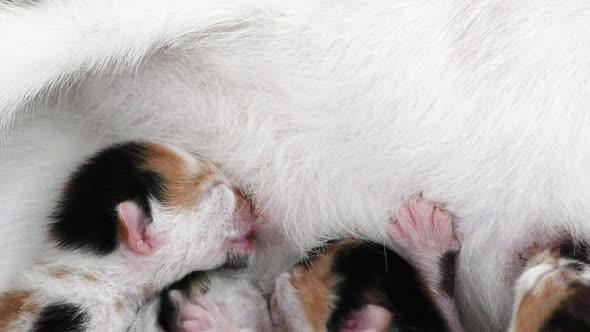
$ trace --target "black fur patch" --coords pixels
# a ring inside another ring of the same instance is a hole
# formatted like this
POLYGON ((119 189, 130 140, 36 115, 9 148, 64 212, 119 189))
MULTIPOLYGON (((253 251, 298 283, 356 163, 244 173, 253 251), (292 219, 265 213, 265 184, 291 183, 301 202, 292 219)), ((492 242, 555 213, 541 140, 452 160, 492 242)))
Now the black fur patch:
POLYGON ((575 243, 569 240, 568 242, 561 244, 559 248, 560 256, 569 258, 577 260, 586 264, 590 264, 590 246, 585 243, 575 243))
POLYGON ((240 253, 236 252, 231 252, 226 255, 226 259, 222 266, 219 268, 226 269, 237 270, 246 268, 249 265, 250 261, 250 256, 247 254, 240 253))
POLYGON ((456 251, 447 251, 441 258, 439 264, 440 264, 440 268, 443 278, 440 285, 441 289, 451 298, 453 298, 455 293, 456 266, 456 259, 458 252, 456 251))
POLYGON ((565 265, 565 267, 566 269, 574 271, 580 273, 584 272, 585 268, 586 268, 587 264, 577 261, 573 261, 575 262, 570 262, 565 265))
POLYGON ((170 290, 165 290, 161 292, 160 299, 160 306, 158 314, 158 324, 166 331, 171 332, 175 332, 177 329, 176 324, 177 326, 178 310, 172 301, 169 296, 170 290))
POLYGON ((306 257, 300 261, 296 264, 304 267, 307 269, 311 268, 313 264, 314 260, 315 260, 320 256, 324 255, 326 250, 327 249, 333 244, 339 241, 341 241, 337 239, 332 239, 312 249, 306 253, 306 257))
POLYGON ((162 199, 161 179, 158 174, 141 167, 147 150, 146 144, 131 142, 112 146, 99 152, 82 164, 70 177, 63 191, 60 199, 52 216, 53 221, 50 226, 50 238, 64 249, 84 249, 100 255, 110 254, 118 247, 118 218, 116 210, 116 206, 123 201, 132 200, 142 208, 148 217, 151 215, 148 198, 162 199))
POLYGON ((32 331, 35 332, 76 332, 86 330, 85 326, 89 319, 89 315, 79 307, 70 303, 62 303, 52 304, 44 308, 39 317, 35 322, 32 331))
POLYGON ((334 291, 338 300, 335 302, 336 307, 329 320, 327 326, 329 331, 338 331, 346 318, 366 304, 365 295, 371 294, 381 303, 373 303, 381 306, 393 313, 394 320, 393 324, 397 331, 447 331, 448 329, 438 309, 429 297, 419 276, 415 269, 399 255, 380 244, 372 243, 366 243, 356 246, 346 246, 335 255, 332 271, 339 280, 334 291))
POLYGON ((574 294, 565 300, 541 329, 544 332, 555 332, 559 331, 568 332, 575 332, 590 331, 590 286, 579 285, 576 289, 574 294))

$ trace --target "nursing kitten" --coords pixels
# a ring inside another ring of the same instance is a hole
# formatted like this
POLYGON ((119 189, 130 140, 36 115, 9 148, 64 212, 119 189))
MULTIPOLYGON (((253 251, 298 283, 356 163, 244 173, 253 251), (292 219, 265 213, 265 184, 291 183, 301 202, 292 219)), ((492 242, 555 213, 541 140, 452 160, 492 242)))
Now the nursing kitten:
POLYGON ((0 295, 0 331, 126 331, 134 320, 138 309, 150 298, 169 284, 194 270, 207 270, 224 266, 238 268, 246 265, 254 251, 252 226, 254 219, 250 205, 213 164, 198 156, 171 146, 144 142, 130 142, 109 147, 97 153, 81 165, 71 176, 64 187, 49 226, 49 245, 31 269, 20 274, 9 290, 0 295))
POLYGON ((567 240, 563 243, 551 245, 545 247, 534 244, 526 253, 527 264, 515 284, 515 299, 510 332, 530 332, 543 331, 547 332, 568 331, 590 331, 590 247, 586 244, 567 240))
POLYGON ((453 302, 452 287, 454 283, 454 257, 460 246, 454 235, 449 214, 438 206, 421 198, 416 198, 404 204, 400 209, 395 220, 390 226, 390 235, 403 248, 409 261, 382 245, 358 240, 339 240, 319 249, 309 258, 278 278, 271 305, 272 317, 278 331, 448 331, 457 331, 461 329, 453 302))

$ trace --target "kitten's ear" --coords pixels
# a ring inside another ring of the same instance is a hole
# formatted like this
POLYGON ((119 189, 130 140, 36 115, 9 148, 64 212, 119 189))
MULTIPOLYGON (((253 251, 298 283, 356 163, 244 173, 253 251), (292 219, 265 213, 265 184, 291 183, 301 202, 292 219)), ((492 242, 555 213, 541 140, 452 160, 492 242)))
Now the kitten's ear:
POLYGON ((149 221, 143 210, 133 201, 124 201, 117 206, 117 210, 120 222, 120 236, 127 248, 136 254, 148 256, 152 254, 155 250, 154 241, 145 229, 149 221))

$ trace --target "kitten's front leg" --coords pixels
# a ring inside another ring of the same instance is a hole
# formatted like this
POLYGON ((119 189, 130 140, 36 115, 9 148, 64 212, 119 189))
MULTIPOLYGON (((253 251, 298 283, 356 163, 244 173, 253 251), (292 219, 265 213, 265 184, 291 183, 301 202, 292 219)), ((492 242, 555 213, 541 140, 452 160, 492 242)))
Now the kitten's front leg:
POLYGON ((451 331, 462 331, 454 299, 455 273, 455 260, 460 248, 460 243, 455 234, 452 223, 452 217, 443 206, 427 200, 421 197, 417 197, 405 202, 399 210, 389 226, 389 234, 396 243, 401 246, 405 253, 424 279, 433 296, 451 331))
POLYGON ((314 331, 306 315, 303 305, 299 296, 299 292, 294 286, 291 281, 295 268, 290 272, 281 274, 277 279, 275 283, 275 290, 271 299, 271 315, 273 326, 273 331, 289 332, 306 331, 314 331))

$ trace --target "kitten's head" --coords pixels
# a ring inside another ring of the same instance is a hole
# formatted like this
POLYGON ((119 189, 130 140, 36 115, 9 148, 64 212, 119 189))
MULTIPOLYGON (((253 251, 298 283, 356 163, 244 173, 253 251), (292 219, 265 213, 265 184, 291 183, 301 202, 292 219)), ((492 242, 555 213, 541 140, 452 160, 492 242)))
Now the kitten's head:
POLYGON ((512 327, 512 331, 585 331, 590 330, 590 251, 587 245, 568 243, 550 247, 538 253, 529 260, 515 287, 516 295, 512 327))
POLYGON ((112 146, 99 152, 79 167, 69 180, 63 191, 50 228, 51 238, 63 249, 81 250, 97 255, 120 254, 131 262, 151 262, 163 269, 170 269, 185 274, 193 270, 204 270, 224 266, 238 267, 246 264, 254 250, 253 231, 254 216, 250 204, 238 190, 232 187, 220 171, 211 163, 198 156, 168 145, 139 142, 133 142, 112 146))
MULTIPOLYGON (((377 280, 390 277, 375 271, 384 271, 383 267, 394 261, 387 261, 381 245, 367 243, 353 238, 328 242, 325 246, 314 249, 307 258, 292 268, 290 272, 279 277, 271 302, 273 309, 273 319, 277 326, 287 329, 291 318, 286 316, 300 310, 309 326, 297 326, 302 330, 306 329, 316 331, 386 331, 391 328, 393 315, 384 305, 387 296, 382 293, 384 290, 377 280)), ((398 267, 394 264, 390 267, 394 270, 398 267)))

